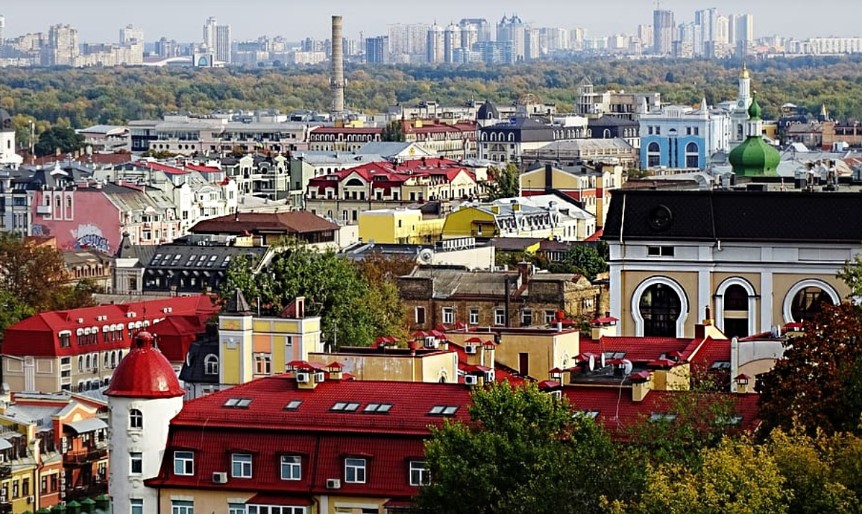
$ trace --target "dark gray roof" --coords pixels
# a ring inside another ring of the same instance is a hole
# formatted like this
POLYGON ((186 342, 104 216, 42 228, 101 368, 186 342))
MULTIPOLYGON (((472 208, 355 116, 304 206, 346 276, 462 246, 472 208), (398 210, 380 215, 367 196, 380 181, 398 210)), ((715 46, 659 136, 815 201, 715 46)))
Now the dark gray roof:
POLYGON ((218 358, 219 352, 218 330, 216 325, 207 325, 207 329, 205 334, 191 344, 186 358, 180 371, 179 378, 185 383, 214 384, 218 384, 218 374, 206 374, 205 362, 207 355, 214 355, 218 358))
POLYGON ((859 214, 862 197, 860 193, 824 192, 702 191, 624 190, 613 191, 609 212, 604 229, 603 239, 613 241, 716 241, 859 244, 862 239, 862 218, 859 214))
POLYGON ((210 246, 171 244, 165 244, 157 247, 152 258, 146 265, 148 271, 160 269, 209 271, 218 270, 226 270, 231 259, 242 255, 251 257, 253 262, 257 263, 269 249, 263 247, 210 246))
POLYGON ((603 117, 588 120, 588 127, 624 127, 639 126, 639 122, 623 118, 612 116, 601 116, 603 117))

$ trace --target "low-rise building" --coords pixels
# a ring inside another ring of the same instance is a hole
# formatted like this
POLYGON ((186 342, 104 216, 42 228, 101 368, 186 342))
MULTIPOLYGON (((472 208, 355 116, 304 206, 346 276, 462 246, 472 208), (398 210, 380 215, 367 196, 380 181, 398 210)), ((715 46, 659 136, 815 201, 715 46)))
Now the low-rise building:
POLYGON ((622 187, 624 182, 622 166, 601 164, 595 167, 583 164, 569 165, 546 163, 538 163, 525 169, 518 179, 523 196, 543 195, 554 192, 558 192, 579 203, 583 209, 595 216, 597 227, 603 227, 606 218, 612 190, 622 187))
POLYGON ((316 215, 312 212, 299 211, 266 213, 238 212, 231 215, 214 218, 202 221, 191 228, 190 233, 239 237, 251 237, 258 242, 257 246, 270 246, 284 238, 292 238, 306 244, 327 245, 335 243, 338 226, 316 215))

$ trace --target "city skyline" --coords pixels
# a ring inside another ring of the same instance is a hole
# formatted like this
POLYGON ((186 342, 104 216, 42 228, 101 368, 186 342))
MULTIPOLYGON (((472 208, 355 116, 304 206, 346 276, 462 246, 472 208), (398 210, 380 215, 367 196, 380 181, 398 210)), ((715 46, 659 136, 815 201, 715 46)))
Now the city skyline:
POLYGON ((344 15, 346 36, 351 39, 385 34, 389 25, 403 23, 437 23, 445 25, 465 17, 485 18, 494 25, 504 15, 516 13, 527 23, 537 27, 585 28, 590 36, 604 36, 623 33, 634 34, 639 24, 653 24, 653 9, 672 10, 677 24, 693 20, 695 10, 716 7, 721 14, 751 13, 757 21, 757 37, 775 34, 800 38, 823 36, 851 36, 860 33, 851 16, 839 16, 842 9, 854 7, 848 0, 829 0, 820 3, 815 16, 794 17, 795 10, 805 8, 807 2, 792 0, 782 3, 780 11, 774 2, 763 0, 723 0, 700 4, 684 0, 665 0, 659 3, 640 0, 616 0, 610 17, 606 5, 561 5, 553 0, 540 0, 525 6, 522 2, 511 0, 466 5, 452 0, 438 0, 432 10, 418 10, 412 5, 392 0, 326 1, 310 5, 273 8, 274 3, 264 0, 248 0, 240 4, 223 0, 208 2, 205 8, 198 4, 153 0, 146 4, 118 4, 101 0, 82 0, 73 4, 60 0, 42 0, 38 2, 42 9, 33 9, 33 3, 16 0, 3 5, 0 15, 6 16, 5 38, 47 30, 48 26, 60 23, 71 25, 80 31, 80 42, 112 42, 117 40, 120 28, 130 24, 143 31, 147 42, 157 41, 162 36, 184 42, 201 41, 201 28, 208 17, 215 17, 220 24, 230 25, 233 40, 251 40, 263 35, 284 37, 291 42, 307 38, 328 39, 331 14, 344 15), (282 9, 283 16, 272 14, 282 9))

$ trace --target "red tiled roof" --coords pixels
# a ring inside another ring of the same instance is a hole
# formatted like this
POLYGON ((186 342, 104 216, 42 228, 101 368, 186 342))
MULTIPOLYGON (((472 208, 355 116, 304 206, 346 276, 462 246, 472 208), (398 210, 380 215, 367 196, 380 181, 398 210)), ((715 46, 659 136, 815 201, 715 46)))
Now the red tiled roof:
POLYGON ((191 345, 196 340, 198 335, 204 333, 207 316, 189 315, 169 315, 162 321, 151 326, 149 330, 157 339, 158 346, 161 351, 170 362, 179 363, 184 361, 191 345))
POLYGON ((149 168, 153 170, 160 171, 169 175, 184 175, 189 173, 182 169, 173 166, 169 166, 161 163, 151 161, 147 161, 138 161, 138 165, 149 168))
POLYGON ((602 238, 603 234, 603 228, 599 228, 596 232, 591 235, 584 240, 584 241, 589 242, 598 241, 602 238))
POLYGON ((206 174, 207 173, 219 173, 224 171, 220 169, 215 167, 213 167, 200 165, 190 164, 186 164, 184 168, 206 174))
POLYGON ((297 234, 338 230, 338 226, 308 211, 290 211, 292 212, 268 213, 250 213, 242 212, 201 221, 190 229, 191 233, 217 234, 276 233, 297 234))

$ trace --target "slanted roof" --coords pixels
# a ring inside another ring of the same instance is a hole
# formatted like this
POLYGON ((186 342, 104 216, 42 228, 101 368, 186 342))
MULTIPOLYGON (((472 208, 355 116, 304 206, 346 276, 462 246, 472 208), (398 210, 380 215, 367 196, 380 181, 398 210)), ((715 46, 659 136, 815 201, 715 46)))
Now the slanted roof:
POLYGON ((837 193, 823 192, 810 193, 758 191, 679 191, 657 190, 614 190, 605 226, 603 239, 609 241, 693 241, 813 243, 849 244, 858 245, 862 238, 862 217, 858 216, 858 209, 862 202, 862 194, 846 192, 837 193))
POLYGON ((108 428, 107 422, 99 418, 87 418, 76 421, 69 422, 64 425, 78 434, 82 434, 108 428))
POLYGON ((189 230, 193 233, 230 234, 238 235, 267 233, 280 234, 298 234, 338 230, 338 226, 308 211, 290 211, 292 212, 268 213, 238 213, 200 221, 189 230))

